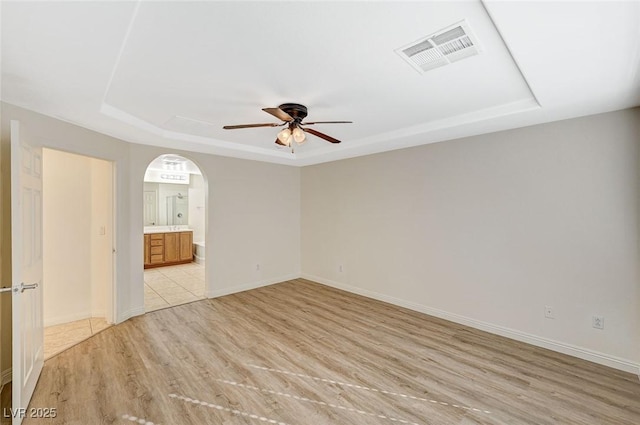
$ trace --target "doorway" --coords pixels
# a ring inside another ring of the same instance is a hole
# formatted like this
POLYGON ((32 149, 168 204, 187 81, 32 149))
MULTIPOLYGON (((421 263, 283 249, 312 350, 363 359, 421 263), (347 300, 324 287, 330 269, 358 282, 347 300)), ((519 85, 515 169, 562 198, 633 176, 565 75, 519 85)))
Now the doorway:
POLYGON ((44 148, 43 153, 43 283, 44 357, 49 358, 106 328, 113 322, 112 312, 114 224, 113 205, 113 163, 100 159, 44 148))
POLYGON ((205 177, 198 166, 192 161, 179 155, 165 154, 154 159, 147 168, 144 179, 143 188, 144 262, 144 289, 145 311, 147 312, 200 300, 205 298, 205 274, 206 196, 207 186, 205 177))

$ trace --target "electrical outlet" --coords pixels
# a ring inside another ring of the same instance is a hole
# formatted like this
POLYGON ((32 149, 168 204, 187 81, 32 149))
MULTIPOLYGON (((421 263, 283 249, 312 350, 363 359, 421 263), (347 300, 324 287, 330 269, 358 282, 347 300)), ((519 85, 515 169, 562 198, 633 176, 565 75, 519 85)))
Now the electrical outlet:
POLYGON ((552 306, 545 306, 545 308, 544 312, 545 318, 554 319, 553 308, 552 306))
POLYGON ((260 264, 256 264, 256 271, 259 271, 260 269, 260 264))
POLYGON ((592 316, 592 324, 593 328, 600 329, 604 329, 604 317, 602 316, 592 316))
POLYGON ((343 272, 343 266, 341 263, 338 267, 338 271, 341 272, 343 272))

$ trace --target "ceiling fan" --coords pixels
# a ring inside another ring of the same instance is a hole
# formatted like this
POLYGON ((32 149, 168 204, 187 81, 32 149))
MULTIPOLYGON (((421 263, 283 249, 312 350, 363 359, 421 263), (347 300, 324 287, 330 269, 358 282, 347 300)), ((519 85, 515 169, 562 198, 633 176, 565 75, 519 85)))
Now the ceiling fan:
POLYGON ((263 127, 276 127, 288 125, 287 127, 278 133, 275 143, 282 146, 292 146, 292 141, 302 145, 306 140, 305 133, 309 133, 332 143, 340 143, 341 141, 311 128, 302 127, 317 124, 348 123, 352 123, 352 121, 327 121, 301 122, 307 115, 307 107, 303 105, 294 103, 284 103, 275 108, 263 108, 262 110, 270 114, 283 121, 282 123, 270 123, 229 125, 222 127, 225 129, 233 129, 263 127))

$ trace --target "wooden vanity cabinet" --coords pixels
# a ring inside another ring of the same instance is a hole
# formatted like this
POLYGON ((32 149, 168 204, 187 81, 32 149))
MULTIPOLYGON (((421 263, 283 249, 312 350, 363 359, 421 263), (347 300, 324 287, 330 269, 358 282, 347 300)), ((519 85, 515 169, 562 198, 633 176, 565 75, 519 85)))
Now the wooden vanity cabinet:
POLYGON ((193 261, 193 232, 180 232, 180 257, 181 261, 187 261, 185 260, 193 261))
POLYGON ((150 265, 160 265, 165 262, 164 257, 164 233, 157 233, 155 234, 150 234, 150 265))
POLYGON ((193 260, 193 231, 185 231, 183 232, 152 233, 144 235, 144 255, 145 260, 144 267, 146 268, 188 263, 193 260))
POLYGON ((175 262, 180 261, 180 233, 166 233, 165 236, 165 249, 164 247, 165 262, 175 262))
POLYGON ((150 234, 144 234, 144 263, 145 267, 150 264, 150 234))

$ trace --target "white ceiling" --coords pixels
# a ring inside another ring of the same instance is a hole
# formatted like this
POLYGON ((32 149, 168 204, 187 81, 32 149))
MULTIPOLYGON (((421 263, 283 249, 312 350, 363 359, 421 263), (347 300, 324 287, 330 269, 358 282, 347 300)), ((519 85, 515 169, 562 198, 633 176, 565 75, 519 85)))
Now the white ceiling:
POLYGON ((203 152, 300 166, 523 126, 632 107, 640 105, 640 1, 615 2, 471 1, 305 2, 238 1, 226 2, 2 2, 2 100, 132 142, 203 152), (462 20, 466 20, 480 42, 481 54, 420 75, 393 51, 462 20), (313 127, 344 142, 336 146, 313 136, 294 153, 273 144, 279 128, 223 130, 222 125, 279 121, 260 110, 287 102, 303 103, 309 108, 308 121, 353 120, 354 124, 326 124, 313 127))

